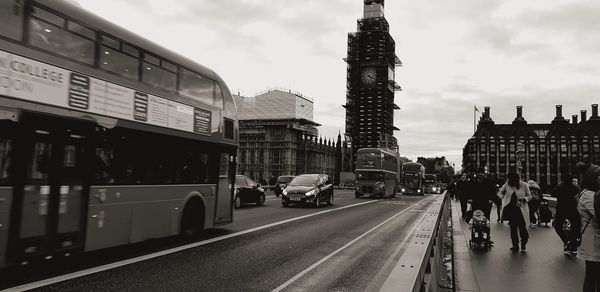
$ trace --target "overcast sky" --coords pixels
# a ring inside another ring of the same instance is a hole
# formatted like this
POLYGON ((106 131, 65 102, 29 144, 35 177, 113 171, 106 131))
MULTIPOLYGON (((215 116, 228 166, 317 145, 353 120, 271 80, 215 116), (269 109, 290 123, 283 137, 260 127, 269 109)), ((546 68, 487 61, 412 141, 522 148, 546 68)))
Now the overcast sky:
MULTIPOLYGON (((396 51, 404 66, 397 69, 396 80, 405 91, 396 93, 396 102, 402 109, 395 114, 395 125, 402 130, 397 133, 401 155, 414 159, 418 156, 445 156, 460 169, 462 148, 473 131, 473 107, 491 106, 491 114, 496 123, 509 123, 515 118, 515 106, 523 104, 525 118, 531 123, 547 123, 554 117, 556 104, 563 104, 566 118, 600 101, 600 32, 600 1, 558 0, 484 0, 426 0, 386 0, 385 12, 397 47, 396 51)), ((252 95, 268 87, 279 86, 301 92, 315 99, 315 121, 322 124, 320 132, 325 136, 334 138, 344 128, 345 113, 341 105, 345 103, 346 65, 342 60, 346 55, 348 32, 356 31, 356 20, 362 16, 363 1, 359 0, 180 0, 176 1, 158 0, 75 0, 85 8, 109 20, 213 69, 224 78, 232 92, 252 95)))

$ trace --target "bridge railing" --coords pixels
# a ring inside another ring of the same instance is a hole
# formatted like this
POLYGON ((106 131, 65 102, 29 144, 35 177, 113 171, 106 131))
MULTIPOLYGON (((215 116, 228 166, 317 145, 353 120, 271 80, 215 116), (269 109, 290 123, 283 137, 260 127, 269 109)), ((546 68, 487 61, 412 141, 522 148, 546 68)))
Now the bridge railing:
POLYGON ((386 281, 380 291, 408 291, 412 292, 429 291, 454 291, 454 271, 452 263, 453 256, 451 215, 450 210, 450 201, 445 191, 435 202, 418 225, 402 256, 386 281))

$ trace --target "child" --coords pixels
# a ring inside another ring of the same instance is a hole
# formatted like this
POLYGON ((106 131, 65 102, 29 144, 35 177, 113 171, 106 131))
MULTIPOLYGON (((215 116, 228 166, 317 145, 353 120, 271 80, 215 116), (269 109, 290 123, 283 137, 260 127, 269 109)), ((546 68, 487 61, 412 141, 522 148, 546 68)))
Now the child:
POLYGON ((468 223, 471 230, 471 244, 482 244, 485 246, 491 246, 490 229, 490 222, 485 216, 482 210, 474 210, 472 219, 468 223))

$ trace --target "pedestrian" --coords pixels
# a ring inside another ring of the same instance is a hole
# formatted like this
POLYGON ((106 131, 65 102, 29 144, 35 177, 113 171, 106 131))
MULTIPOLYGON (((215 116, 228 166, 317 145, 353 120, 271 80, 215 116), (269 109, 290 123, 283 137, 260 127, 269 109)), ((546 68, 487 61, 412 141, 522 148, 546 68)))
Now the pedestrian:
POLYGON ((578 257, 585 260, 586 269, 583 287, 583 292, 596 292, 600 291, 600 222, 594 209, 595 199, 600 197, 594 194, 600 190, 600 166, 589 164, 581 168, 582 178, 581 185, 583 189, 578 199, 577 208, 581 217, 581 223, 583 227, 581 234, 581 242, 578 251, 578 257))
POLYGON ((456 185, 454 180, 452 180, 448 185, 447 190, 450 195, 450 199, 456 198, 457 196, 455 190, 456 185))
POLYGON ((460 180, 456 183, 456 193, 460 202, 462 219, 466 219, 468 198, 469 183, 467 180, 467 176, 464 172, 461 176, 460 180))
POLYGON ((540 205, 542 193, 541 194, 541 189, 538 184, 534 181, 529 179, 528 184, 529 188, 532 195, 532 199, 530 200, 528 204, 529 208, 530 224, 531 227, 536 227, 534 226, 539 225, 538 218, 536 217, 536 213, 537 213, 540 205))
POLYGON ((469 196, 472 206, 472 210, 482 210, 487 219, 490 220, 490 216, 492 205, 497 196, 496 195, 497 193, 494 185, 491 180, 486 177, 484 172, 484 168, 479 168, 473 181, 470 185, 469 196))
POLYGON ((519 240, 521 244, 521 250, 525 251, 529 236, 527 229, 529 222, 529 210, 527 202, 531 200, 531 193, 528 184, 521 181, 518 174, 514 172, 510 172, 507 176, 507 181, 501 188, 498 194, 502 200, 502 220, 508 220, 511 232, 510 232, 512 244, 511 251, 519 251, 519 240))
POLYGON ((581 229, 581 219, 577 207, 577 196, 581 190, 577 186, 573 184, 574 180, 570 174, 565 174, 561 176, 562 182, 557 187, 552 190, 551 195, 557 198, 555 219, 553 223, 553 227, 563 242, 564 244, 564 252, 572 254, 576 252, 580 238, 579 237, 579 233, 581 229))

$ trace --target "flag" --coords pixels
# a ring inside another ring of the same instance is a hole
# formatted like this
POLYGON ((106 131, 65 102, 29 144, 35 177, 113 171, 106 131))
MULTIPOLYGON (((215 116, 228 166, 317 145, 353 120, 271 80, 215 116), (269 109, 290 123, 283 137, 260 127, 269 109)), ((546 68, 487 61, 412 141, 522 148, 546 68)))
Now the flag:
POLYGON ((474 105, 474 109, 476 112, 480 112, 476 106, 477 105, 474 105))

